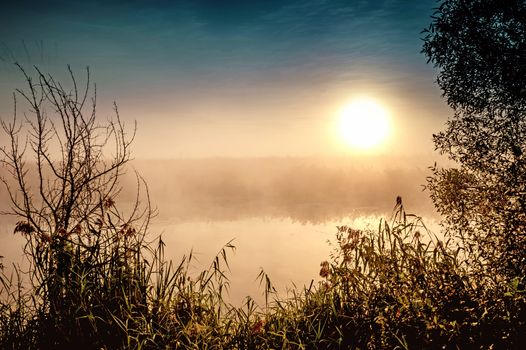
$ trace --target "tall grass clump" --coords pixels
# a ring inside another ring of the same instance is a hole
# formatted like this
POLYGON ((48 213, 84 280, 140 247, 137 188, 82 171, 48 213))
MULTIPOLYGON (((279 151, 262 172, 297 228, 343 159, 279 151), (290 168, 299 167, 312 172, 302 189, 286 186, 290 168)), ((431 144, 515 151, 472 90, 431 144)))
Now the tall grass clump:
POLYGON ((191 273, 194 258, 191 252, 177 263, 165 260, 165 245, 161 238, 152 241, 148 226, 155 212, 150 205, 147 186, 137 174, 136 197, 131 206, 121 200, 120 179, 129 161, 134 132, 126 132, 115 106, 115 118, 103 124, 96 119, 96 95, 89 96, 90 80, 82 91, 70 70, 71 90, 36 69, 36 80, 20 67, 29 87, 15 93, 15 114, 12 121, 1 124, 8 143, 1 146, 2 181, 10 199, 11 209, 6 214, 18 218, 13 233, 23 237, 26 265, 5 267, 0 264, 0 349, 160 349, 519 349, 526 330, 526 301, 522 276, 508 275, 483 268, 485 255, 477 253, 491 249, 451 234, 438 237, 429 231, 417 215, 407 214, 399 197, 390 220, 381 220, 377 228, 361 230, 346 226, 338 226, 331 256, 320 265, 320 281, 301 288, 292 288, 286 297, 279 297, 270 277, 262 269, 258 277, 266 303, 260 306, 249 296, 240 307, 227 302, 229 287, 229 253, 235 249, 231 241, 226 244, 207 267, 199 273, 191 273), (17 117, 18 99, 29 109, 22 121, 17 117))
MULTIPOLYGON (((26 249, 34 249, 35 255, 26 250, 26 254, 34 263, 29 272, 30 284, 12 284, 3 274, 1 294, 4 298, 0 305, 0 347, 4 349, 39 349, 43 348, 68 349, 74 346, 89 349, 149 348, 154 349, 167 347, 182 348, 204 348, 196 344, 211 344, 224 341, 222 336, 229 325, 224 319, 228 311, 223 294, 228 285, 224 270, 227 263, 227 251, 235 248, 229 243, 222 249, 209 267, 195 276, 189 272, 192 256, 183 257, 177 267, 164 259, 164 243, 160 238, 157 244, 146 242, 144 238, 131 228, 110 226, 88 234, 93 235, 92 244, 80 243, 80 237, 57 237, 53 240, 43 242, 38 238, 28 238, 26 249), (38 271, 40 280, 34 280, 32 274, 38 271), (38 240, 39 247, 33 245, 33 240, 38 240)), ((15 269, 20 280, 25 275, 20 271, 15 269)))
POLYGON ((225 274, 228 269, 227 251, 235 248, 230 242, 220 251, 208 269, 194 277, 188 270, 193 256, 184 257, 178 266, 164 259, 164 243, 160 238, 158 244, 148 240, 148 225, 155 212, 150 205, 147 185, 138 174, 135 200, 119 203, 121 191, 120 180, 131 157, 130 147, 135 135, 135 129, 127 130, 114 104, 114 117, 101 122, 97 116, 97 96, 88 69, 85 84, 80 84, 70 68, 68 86, 35 68, 34 77, 18 66, 26 82, 26 88, 14 92, 14 115, 10 121, 1 120, 4 144, 0 145, 1 180, 10 201, 10 210, 2 213, 17 218, 14 234, 23 235, 25 266, 0 267, 0 344, 1 349, 69 349, 75 346, 89 349, 146 348, 193 348, 199 344, 213 344, 224 340, 223 334, 233 323, 224 320, 229 310, 222 298, 229 285, 225 274), (20 119, 21 106, 25 111, 20 119))
POLYGON ((427 229, 419 217, 406 213, 399 198, 392 218, 380 222, 377 230, 358 230, 345 226, 338 227, 334 249, 330 260, 321 263, 320 275, 323 280, 317 285, 312 284, 299 292, 294 289, 288 299, 275 299, 258 330, 256 348, 317 349, 411 349, 520 348, 520 340, 524 327, 520 310, 524 304, 524 292, 513 285, 487 283, 493 276, 483 277, 471 270, 465 259, 461 242, 440 240, 427 229))

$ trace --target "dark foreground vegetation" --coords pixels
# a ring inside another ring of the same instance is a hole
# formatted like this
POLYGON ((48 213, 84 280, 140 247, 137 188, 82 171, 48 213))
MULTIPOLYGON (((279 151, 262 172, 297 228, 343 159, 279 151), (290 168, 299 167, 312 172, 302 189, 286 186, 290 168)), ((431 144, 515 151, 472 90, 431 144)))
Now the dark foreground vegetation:
MULTIPOLYGON (((88 233, 74 233, 68 236, 57 234, 48 242, 36 237, 33 252, 48 257, 45 261, 34 258, 34 270, 48 270, 37 285, 24 289, 15 285, 10 294, 11 300, 3 302, 1 312, 1 347, 7 349, 69 349, 73 347, 92 349, 142 348, 219 349, 343 349, 476 348, 519 348, 520 337, 524 332, 524 295, 517 279, 510 281, 493 276, 478 276, 464 260, 465 253, 430 236, 418 218, 405 213, 400 203, 391 222, 381 223, 378 231, 363 232, 339 226, 332 260, 321 264, 322 283, 299 290, 288 299, 274 299, 271 281, 262 273, 261 280, 269 304, 259 308, 249 298, 241 308, 226 304, 223 297, 228 286, 227 269, 227 252, 232 246, 227 244, 208 269, 197 276, 187 273, 191 255, 175 266, 163 260, 163 243, 148 245, 134 232, 126 232, 119 226, 88 233), (93 240, 91 245, 79 243, 82 235, 93 240)), ((18 231, 26 235, 37 235, 30 228, 18 224, 18 231)))
POLYGON ((128 163, 133 135, 121 122, 116 107, 114 119, 102 124, 96 118, 96 97, 89 94, 90 81, 81 89, 73 75, 70 89, 37 70, 35 79, 21 68, 28 84, 26 90, 17 90, 15 104, 28 110, 26 115, 1 124, 8 142, 1 147, 4 186, 11 200, 11 214, 19 218, 13 232, 24 236, 28 268, 5 268, 0 278, 0 349, 117 349, 121 348, 240 349, 520 349, 522 337, 526 334, 526 117, 526 92, 523 79, 526 74, 526 6, 523 1, 442 1, 424 40, 424 52, 439 70, 438 82, 454 112, 444 132, 434 136, 437 149, 458 163, 453 170, 434 167, 427 187, 443 219, 443 240, 429 232, 418 217, 406 213, 399 197, 391 220, 380 222, 377 230, 361 231, 339 226, 332 256, 320 266, 321 283, 293 291, 289 298, 277 298, 270 279, 263 271, 259 276, 266 302, 259 307, 248 297, 241 308, 224 302, 228 286, 228 252, 235 247, 228 243, 202 274, 189 274, 190 255, 177 263, 165 261, 163 240, 147 241, 148 223, 154 213, 148 201, 147 187, 137 174, 137 199, 134 206, 119 209, 119 179, 128 163), (37 174, 37 181, 29 181, 28 170, 37 174))

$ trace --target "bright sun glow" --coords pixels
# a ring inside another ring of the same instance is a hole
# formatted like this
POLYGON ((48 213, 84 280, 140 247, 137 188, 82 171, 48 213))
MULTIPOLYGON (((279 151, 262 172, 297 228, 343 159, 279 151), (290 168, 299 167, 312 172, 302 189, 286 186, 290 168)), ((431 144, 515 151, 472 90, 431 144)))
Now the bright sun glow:
POLYGON ((343 107, 340 112, 340 118, 339 129, 345 142, 352 148, 363 150, 369 150, 381 144, 387 136, 389 131, 389 124, 387 112, 382 106, 373 100, 362 98, 352 101, 343 107))

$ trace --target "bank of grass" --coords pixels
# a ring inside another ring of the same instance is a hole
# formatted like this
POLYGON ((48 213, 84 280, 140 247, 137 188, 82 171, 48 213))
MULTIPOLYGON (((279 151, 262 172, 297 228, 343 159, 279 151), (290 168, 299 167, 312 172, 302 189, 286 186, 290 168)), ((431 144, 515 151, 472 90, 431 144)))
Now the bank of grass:
POLYGON ((52 236, 37 236, 28 224, 20 222, 15 233, 25 235, 27 240, 25 252, 31 263, 30 273, 17 270, 15 275, 1 276, 0 349, 163 349, 491 349, 521 348, 521 337, 525 332, 525 298, 522 281, 481 273, 470 268, 461 245, 451 241, 441 241, 427 230, 419 218, 405 212, 399 200, 391 219, 379 223, 378 229, 362 231, 344 226, 337 228, 333 252, 327 261, 321 263, 322 282, 291 291, 287 298, 277 298, 270 278, 263 271, 259 276, 266 303, 259 306, 249 297, 240 308, 229 304, 224 300, 228 287, 228 254, 235 247, 230 243, 226 244, 207 269, 196 275, 189 272, 192 254, 175 263, 165 260, 163 240, 150 243, 130 226, 109 224, 78 228, 73 232, 58 232, 52 236))

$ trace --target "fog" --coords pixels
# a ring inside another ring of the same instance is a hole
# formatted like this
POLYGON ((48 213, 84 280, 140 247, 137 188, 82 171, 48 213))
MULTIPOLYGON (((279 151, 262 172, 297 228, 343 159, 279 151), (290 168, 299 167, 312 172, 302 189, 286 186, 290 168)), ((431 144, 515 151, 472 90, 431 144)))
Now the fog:
MULTIPOLYGON (((417 158, 391 158, 383 157, 346 159, 342 158, 228 158, 134 161, 133 166, 145 179, 149 187, 152 203, 158 207, 160 218, 175 221, 202 220, 206 221, 233 220, 256 217, 279 218, 288 218, 301 223, 318 224, 343 217, 369 214, 387 214, 392 210, 397 196, 402 196, 407 209, 419 215, 430 216, 434 215, 433 205, 423 187, 430 172, 424 160, 417 158)), ((129 172, 125 187, 133 189, 135 180, 129 172)))
MULTIPOLYGON (((428 194, 424 189, 426 178, 431 174, 426 159, 414 157, 377 157, 366 158, 269 157, 265 158, 215 158, 164 160, 132 160, 120 182, 123 191, 116 200, 118 205, 124 206, 135 199, 137 186, 136 172, 144 179, 148 187, 151 202, 158 210, 159 218, 173 222, 238 220, 248 218, 289 218, 294 221, 307 224, 322 223, 343 217, 374 214, 388 215, 393 208, 396 196, 401 196, 407 209, 421 216, 435 216, 434 210, 428 194)), ((10 200, 3 185, 0 191, 1 208, 6 209, 10 200)), ((29 184, 36 188, 36 171, 29 169, 29 184)))
MULTIPOLYGON (((150 234, 152 239, 161 235, 167 244, 166 257, 177 261, 191 250, 198 259, 194 265, 196 272, 207 266, 224 244, 233 239, 237 249, 235 255, 229 256, 231 287, 229 300, 239 304, 247 294, 262 304, 264 299, 255 279, 262 267, 269 275, 282 296, 293 283, 300 287, 317 279, 320 262, 329 258, 331 247, 326 243, 334 238, 337 225, 376 228, 380 218, 390 216, 397 196, 401 196, 407 212, 422 216, 431 224, 437 219, 433 206, 423 186, 430 172, 427 158, 405 157, 320 158, 312 157, 269 157, 265 158, 215 158, 164 160, 133 160, 121 183, 123 190, 116 200, 116 206, 125 207, 135 199, 136 180, 134 169, 142 176, 148 185, 151 202, 158 210, 158 215, 151 221, 150 234)), ((0 220, 0 255, 4 255, 6 267, 12 262, 22 262, 22 236, 12 235, 15 219, 3 216, 0 220)), ((0 199, 4 209, 8 201, 5 189, 0 188, 0 199)))

